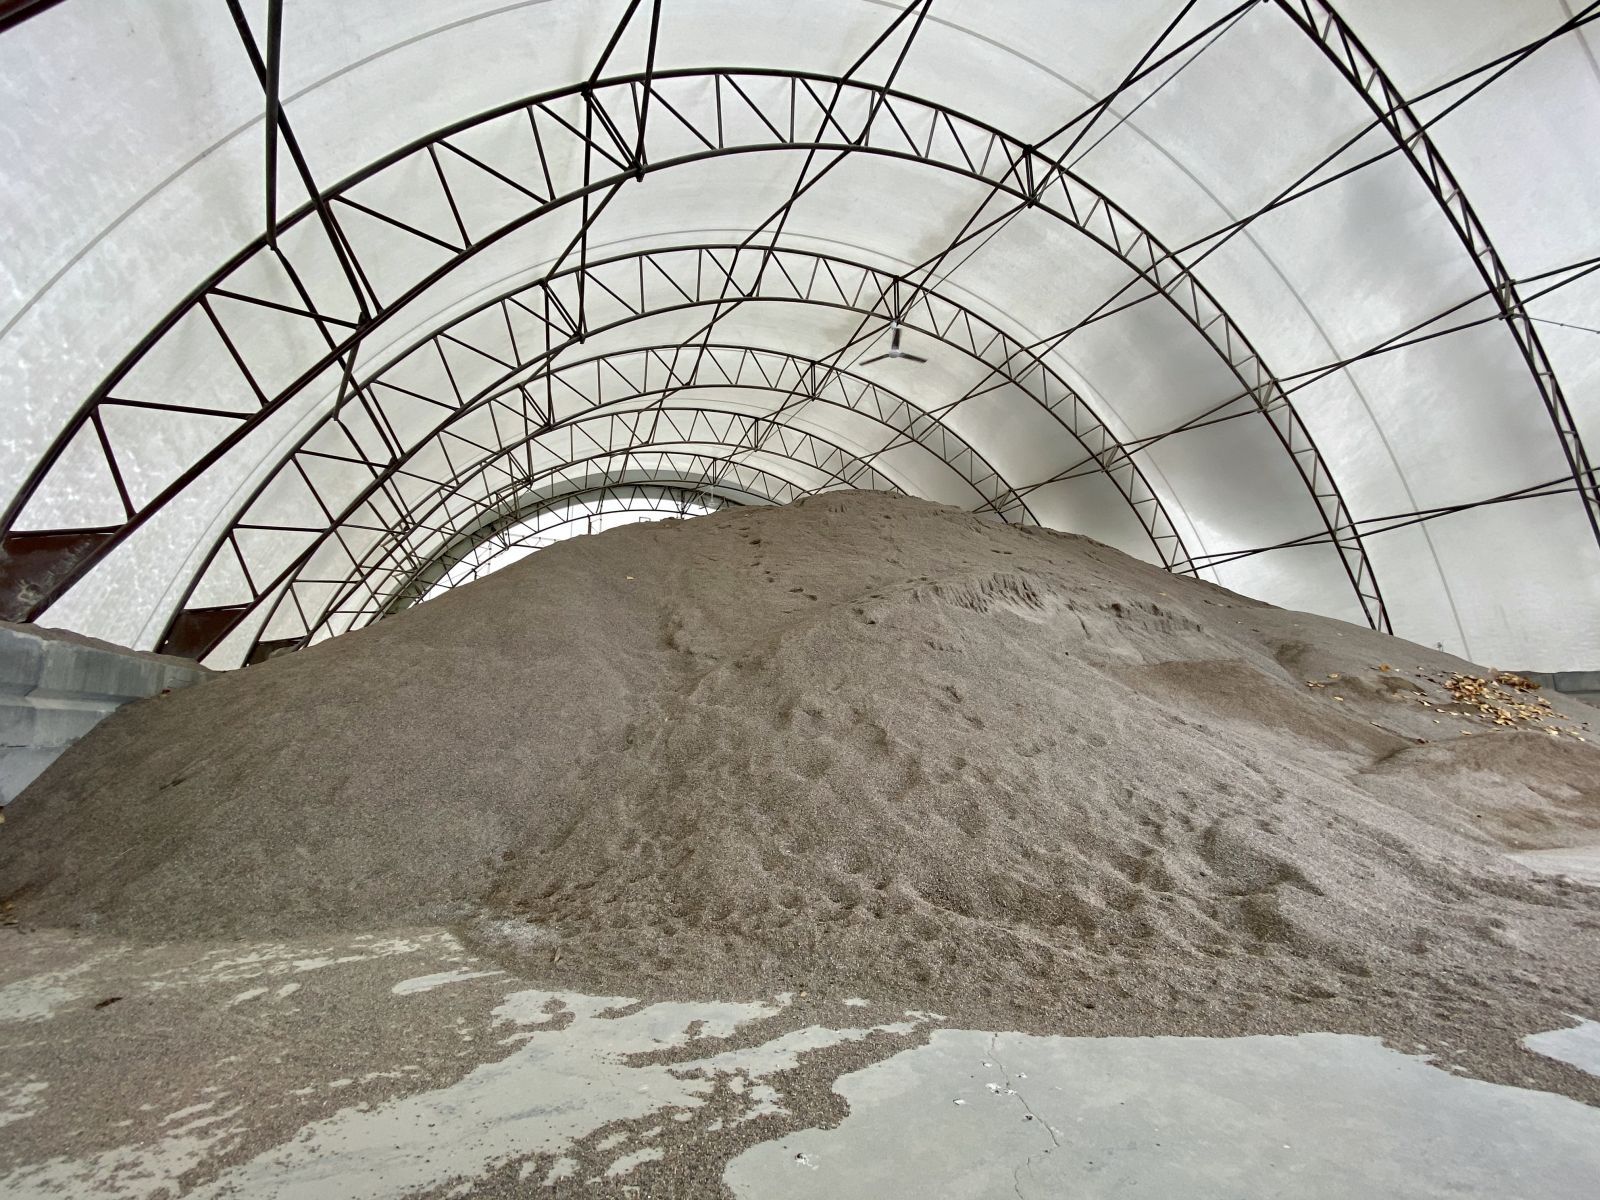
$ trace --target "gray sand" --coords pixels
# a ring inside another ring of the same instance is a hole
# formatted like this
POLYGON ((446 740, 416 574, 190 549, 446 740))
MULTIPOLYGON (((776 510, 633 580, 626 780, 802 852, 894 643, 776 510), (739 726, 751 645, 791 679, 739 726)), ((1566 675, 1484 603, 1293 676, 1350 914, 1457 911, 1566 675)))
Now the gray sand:
POLYGON ((1150 567, 1084 538, 1004 527, 923 502, 847 492, 784 509, 738 510, 567 542, 368 630, 121 711, 57 763, 12 806, 0 831, 0 889, 24 924, 72 926, 150 940, 276 936, 450 921, 482 952, 545 984, 630 996, 739 997, 789 990, 879 996, 959 1016, 971 1026, 1071 1032, 1238 1033, 1330 1029, 1452 1046, 1457 1061, 1487 1078, 1538 1085, 1600 1103, 1598 1081, 1518 1050, 1515 1039, 1600 1004, 1600 890, 1531 873, 1505 853, 1600 843, 1600 760, 1583 707, 1560 699, 1550 717, 1501 725, 1442 686, 1453 672, 1493 678, 1466 661, 1331 620, 1286 612, 1150 567))

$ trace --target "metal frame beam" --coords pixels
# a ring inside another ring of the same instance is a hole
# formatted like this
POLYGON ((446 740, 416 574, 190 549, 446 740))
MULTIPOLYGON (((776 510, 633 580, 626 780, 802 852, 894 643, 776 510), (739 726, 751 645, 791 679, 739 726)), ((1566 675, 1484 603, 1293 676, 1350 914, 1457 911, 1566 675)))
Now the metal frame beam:
MULTIPOLYGON (((598 411, 576 419, 563 429, 575 443, 580 436, 594 447, 593 453, 572 453, 523 480, 529 492, 536 492, 542 480, 617 460, 625 474, 630 464, 648 456, 683 452, 709 467, 719 459, 726 445, 706 435, 710 424, 722 424, 744 437, 751 425, 772 424, 768 417, 739 410, 698 406, 687 409, 664 409, 655 429, 641 430, 637 412, 598 411), (597 424, 604 426, 601 438, 583 427, 597 424)), ((309 612, 298 610, 310 637, 315 635, 335 608, 348 614, 347 598, 365 592, 367 600, 354 611, 375 615, 394 593, 373 578, 383 566, 372 558, 373 550, 404 560, 391 571, 403 580, 426 566, 435 553, 415 554, 396 544, 392 549, 382 540, 405 536, 417 529, 442 537, 449 527, 429 524, 424 520, 406 529, 368 527, 379 539, 364 552, 352 553, 347 543, 339 543, 352 565, 342 578, 308 577, 297 582, 319 588, 332 583, 339 591, 309 612)), ((766 457, 774 463, 787 461, 824 477, 822 488, 800 487, 801 494, 843 485, 844 473, 859 463, 853 452, 812 433, 781 427, 766 457)), ((280 608, 285 598, 293 598, 296 579, 286 572, 266 585, 251 585, 258 595, 247 606, 227 605, 229 619, 225 627, 212 627, 208 641, 193 654, 202 659, 219 645, 260 602, 267 601, 280 608)), ((169 645, 184 627, 216 609, 190 609, 171 625, 162 645, 169 645)), ((540 435, 536 434, 504 448, 497 458, 476 465, 470 475, 477 475, 540 435)), ((876 490, 900 493, 901 489, 883 474, 873 472, 868 485, 876 490)), ((645 477, 659 482, 659 471, 645 477)), ((761 474, 772 475, 771 469, 761 468, 761 474)))
MULTIPOLYGON (((951 170, 989 184, 1014 172, 1020 158, 1031 163, 1034 193, 1010 184, 1014 196, 1037 195, 1040 210, 1077 228, 1139 272, 1160 277, 1154 262, 1161 248, 1129 215, 1067 171, 1052 172, 1043 157, 1000 131, 959 114, 889 89, 860 87, 871 109, 894 117, 871 127, 871 138, 860 142, 846 137, 814 144, 821 148, 899 158, 951 170)), ((833 85, 843 94, 858 86, 844 80, 780 71, 657 71, 650 81, 658 113, 669 114, 705 148, 647 164, 646 171, 737 153, 806 146, 792 138, 797 112, 815 104, 814 87, 833 85), (735 145, 723 120, 699 130, 672 101, 674 84, 713 86, 719 102, 740 103, 776 137, 735 145), (766 100, 773 112, 764 113, 758 100, 766 100)), ((348 375, 358 342, 389 313, 422 293, 456 264, 552 209, 618 181, 607 179, 544 201, 457 252, 447 263, 424 276, 348 334, 331 336, 329 350, 253 415, 225 412, 240 424, 87 553, 72 573, 29 609, 35 615, 255 427, 332 364, 348 375)), ((1173 289, 1167 296, 1251 389, 1270 388, 1271 375, 1214 301, 1190 281, 1185 289, 1173 289)), ((560 100, 580 93, 568 88, 465 120, 375 163, 338 185, 329 195, 338 200, 383 169, 448 142, 452 134, 512 112, 527 112, 535 131, 577 130, 555 110, 560 100)), ((115 388, 144 352, 186 313, 227 285, 229 277, 263 247, 258 243, 240 254, 145 340, 85 407, 78 421, 63 435, 7 514, 8 528, 63 448, 101 402, 116 403, 115 388)), ((1262 411, 1270 417, 1317 502, 1342 512, 1342 501, 1292 409, 1263 403, 1262 411)), ((1339 542, 1348 574, 1365 604, 1376 594, 1358 542, 1339 542)), ((644 77, 636 75, 610 81, 603 86, 631 96, 644 77)), ((284 221, 286 227, 306 217, 310 205, 284 221)), ((629 164, 623 163, 618 177, 632 177, 629 164)))
POLYGON ((1576 424, 1562 388, 1513 277, 1503 263, 1471 204, 1409 103, 1330 3, 1325 0, 1274 0, 1278 7, 1312 40, 1349 84, 1357 90, 1428 188, 1476 266, 1528 368, 1556 434, 1596 543, 1600 546, 1600 482, 1576 424))
MULTIPOLYGON (((407 464, 435 439, 448 436, 464 418, 499 408, 509 420, 529 427, 550 421, 558 403, 589 402, 581 389, 566 383, 558 393, 552 385, 563 373, 596 360, 557 363, 558 352, 576 344, 543 338, 534 343, 553 347, 524 363, 508 362, 466 342, 461 328, 497 310, 509 320, 508 302, 527 319, 541 316, 517 296, 557 300, 574 285, 557 280, 488 300, 430 339, 444 361, 446 343, 493 362, 492 375, 478 391, 462 394, 450 375, 453 395, 431 400, 377 375, 354 394, 362 407, 349 406, 308 430, 277 471, 262 479, 240 508, 231 528, 271 528, 270 518, 253 518, 252 505, 287 473, 297 473, 309 487, 316 458, 337 457, 366 469, 372 480, 357 496, 330 495, 316 500, 332 526, 336 507, 346 514, 379 492, 394 496, 393 480, 408 473, 407 464), (438 411, 436 421, 408 439, 390 432, 378 452, 364 449, 344 417, 383 411, 383 392, 392 390, 438 411), (337 434, 339 450, 331 455, 327 434, 337 434)), ((1187 570, 1188 553, 1162 503, 1136 463, 1068 385, 1044 364, 1020 355, 1017 343, 973 313, 929 292, 907 319, 910 326, 954 349, 1046 411, 1104 471, 1146 531, 1158 561, 1174 570, 1187 570)), ((617 330, 635 321, 716 302, 718 277, 738 271, 737 247, 711 246, 622 255, 591 265, 594 292, 609 295, 619 316, 606 330, 617 330)), ((771 295, 747 295, 746 303, 807 303, 859 313, 864 297, 880 291, 886 274, 837 257, 785 249, 772 255, 771 295)), ((1034 519, 996 468, 950 434, 943 422, 896 398, 904 412, 892 427, 896 442, 941 439, 936 454, 973 486, 982 506, 1010 519, 1034 519)), ((847 380, 877 396, 893 393, 869 380, 817 363, 792 375, 818 394, 847 380)), ((665 398, 685 386, 669 347, 631 346, 602 357, 648 354, 674 384, 657 390, 665 398)), ((239 554, 237 545, 224 533, 180 602, 185 606, 219 555, 239 554)), ((604 390, 597 365, 593 394, 604 390)), ((797 361, 783 352, 759 350, 764 354, 797 361)))
MULTIPOLYGON (((562 528, 573 520, 631 511, 675 512, 682 518, 693 506, 715 510, 747 503, 704 490, 669 484, 625 483, 545 497, 531 504, 496 505, 480 525, 464 533, 396 591, 377 619, 382 619, 433 596, 435 591, 449 590, 461 583, 441 583, 447 575, 481 547, 493 543, 498 553, 524 545, 553 528, 562 528), (528 527, 545 514, 561 510, 564 506, 581 511, 582 517, 565 518, 553 526, 528 527)), ((473 570, 472 580, 488 573, 473 570)))
MULTIPOLYGON (((587 407, 569 417, 536 425, 530 422, 499 445, 475 444, 456 434, 453 441, 482 456, 456 464, 444 439, 452 435, 445 426, 418 442, 403 459, 378 476, 344 507, 341 513, 266 584, 251 584, 252 598, 234 621, 218 633, 218 641, 246 618, 250 609, 311 561, 331 537, 346 549, 355 573, 376 569, 371 554, 380 551, 387 558, 412 532, 436 533, 435 514, 491 469, 500 469, 515 486, 519 467, 515 452, 602 416, 631 420, 630 436, 636 436, 646 411, 652 414, 646 439, 651 445, 663 426, 682 435, 687 431, 655 398, 684 390, 676 380, 661 380, 653 391, 639 388, 637 376, 617 367, 614 359, 636 357, 666 367, 666 346, 648 346, 619 351, 563 366, 559 371, 587 376, 593 366, 598 390, 603 377, 624 384, 626 391, 603 400, 592 399, 577 387, 566 385, 587 407), (349 552, 350 540, 340 531, 353 524, 365 533, 392 526, 397 531, 357 555, 349 552), (404 521, 362 525, 356 520, 380 496, 387 496, 404 521), (414 464, 431 451, 450 465, 449 478, 436 480, 414 464), (413 486, 402 500, 389 487, 398 477, 407 477, 413 486), (650 401, 646 408, 630 407, 642 398, 650 401)), ((846 410, 896 436, 910 432, 914 442, 943 463, 981 499, 995 497, 1006 485, 992 465, 941 422, 927 420, 910 401, 867 379, 842 373, 836 382, 837 397, 818 396, 818 403, 846 410)), ((731 345, 711 348, 701 363, 715 366, 718 374, 689 384, 702 389, 784 393, 791 378, 816 368, 817 363, 783 352, 731 345)), ((900 490, 875 469, 860 470, 858 457, 817 434, 780 425, 771 413, 699 404, 677 410, 689 414, 687 433, 695 430, 698 412, 733 417, 740 433, 765 426, 780 442, 796 434, 834 447, 850 457, 843 467, 870 488, 900 490)), ((248 582, 253 574, 236 536, 238 530, 284 534, 317 532, 302 527, 237 520, 223 538, 208 567, 226 550, 236 558, 248 582)), ((163 643, 185 619, 182 608, 169 623, 163 643)), ((702 485, 715 491, 721 479, 709 478, 702 485)), ((407 552, 421 562, 432 552, 407 552)), ((1027 506, 1014 506, 1028 519, 1027 506)), ((196 588, 205 578, 204 571, 196 577, 196 588)), ((569 438, 574 453, 579 443, 569 438)))

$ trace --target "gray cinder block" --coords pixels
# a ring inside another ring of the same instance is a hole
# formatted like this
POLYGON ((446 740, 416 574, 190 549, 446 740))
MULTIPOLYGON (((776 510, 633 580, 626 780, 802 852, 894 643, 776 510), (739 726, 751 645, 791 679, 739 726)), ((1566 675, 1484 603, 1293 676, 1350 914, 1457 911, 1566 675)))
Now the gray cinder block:
POLYGON ((212 672, 185 659, 139 652, 64 631, 0 622, 0 806, 11 801, 67 748, 117 708, 132 701, 197 682, 212 672))

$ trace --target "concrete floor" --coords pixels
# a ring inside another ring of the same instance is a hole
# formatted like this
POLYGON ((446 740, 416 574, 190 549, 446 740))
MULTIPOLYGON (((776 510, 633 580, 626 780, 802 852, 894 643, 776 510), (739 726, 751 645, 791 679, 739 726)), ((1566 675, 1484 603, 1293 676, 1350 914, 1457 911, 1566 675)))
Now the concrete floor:
POLYGON ((725 1176, 738 1196, 774 1200, 804 1197, 1099 1197, 1212 1200, 1378 1197, 1594 1197, 1600 1173, 1600 1112, 1572 1100, 1455 1077, 1441 1063, 1388 1050, 1378 1040, 1321 1033, 1291 1037, 1076 1039, 944 1030, 921 1047, 838 1081, 852 1113, 837 1130, 803 1132, 754 1148, 733 1161, 725 1176))
MULTIPOLYGON (((682 1004, 539 991, 471 954, 440 929, 259 946, 139 947, 104 939, 0 931, 0 1197, 278 1197, 287 1200, 546 1195, 680 1196, 797 1197, 1395 1197, 1594 1198, 1600 1171, 1600 1111, 1558 1096, 1461 1077, 1445 1053, 1334 1034, 1237 1038, 1050 1038, 951 1027, 936 1014, 893 1010, 864 997, 775 996, 758 1001, 682 1004)), ((1600 1023, 1579 1022, 1530 1040, 1538 1052, 1600 1074, 1600 1023)))

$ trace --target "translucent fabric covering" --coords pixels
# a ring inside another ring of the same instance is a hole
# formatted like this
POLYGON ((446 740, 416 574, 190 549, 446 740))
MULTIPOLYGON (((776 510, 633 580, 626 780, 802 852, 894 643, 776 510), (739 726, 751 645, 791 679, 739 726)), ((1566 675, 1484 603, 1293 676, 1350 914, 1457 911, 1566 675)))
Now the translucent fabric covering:
POLYGON ((851 486, 906 491, 1007 521, 1067 529, 1263 600, 1365 623, 1505 667, 1564 670, 1600 664, 1600 493, 1586 442, 1600 437, 1600 82, 1593 11, 1556 0, 949 0, 752 3, 747 0, 346 0, 62 0, 0 17, 0 200, 8 239, 0 264, 0 617, 40 621, 229 668, 360 627, 602 512, 688 513, 851 486))

